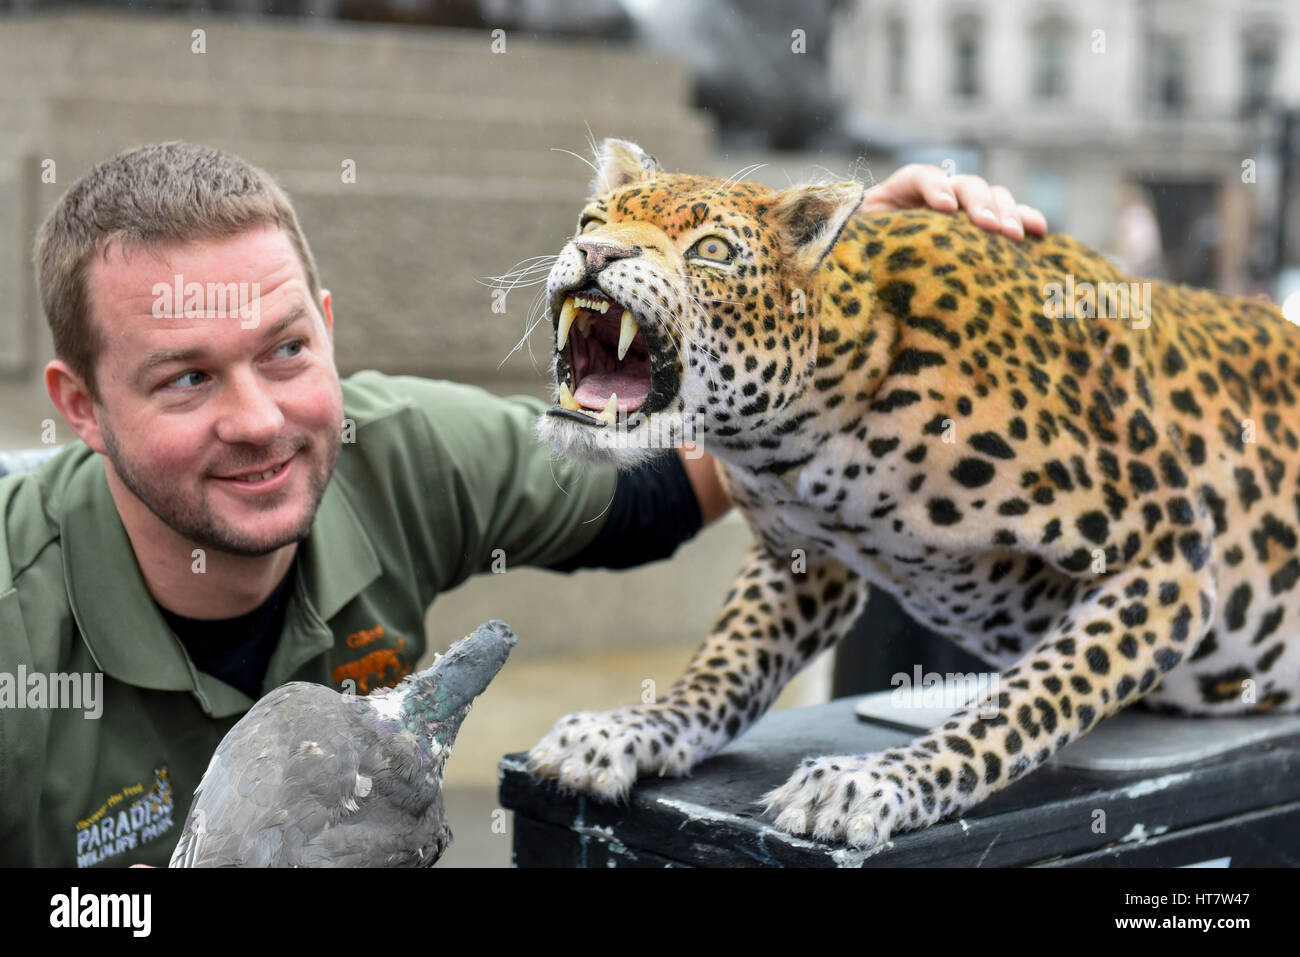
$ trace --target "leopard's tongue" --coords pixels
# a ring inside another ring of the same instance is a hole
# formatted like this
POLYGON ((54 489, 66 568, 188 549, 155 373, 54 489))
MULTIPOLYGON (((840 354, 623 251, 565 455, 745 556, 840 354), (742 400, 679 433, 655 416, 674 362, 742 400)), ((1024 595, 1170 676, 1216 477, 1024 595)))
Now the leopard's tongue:
POLYGON ((648 360, 637 361, 629 359, 622 368, 616 371, 588 373, 582 377, 573 395, 575 399, 582 407, 599 411, 606 407, 611 393, 617 393, 617 407, 620 412, 634 411, 642 405, 648 396, 651 380, 648 360))

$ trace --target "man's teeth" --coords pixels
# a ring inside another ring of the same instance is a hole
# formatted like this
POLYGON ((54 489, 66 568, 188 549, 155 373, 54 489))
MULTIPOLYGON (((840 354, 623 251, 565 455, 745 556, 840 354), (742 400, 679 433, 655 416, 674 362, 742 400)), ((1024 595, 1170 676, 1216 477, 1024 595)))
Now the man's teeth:
POLYGON ((620 330, 620 335, 617 352, 618 359, 623 360, 638 331, 637 326, 629 310, 622 311, 620 330))
POLYGON ((264 480, 276 474, 283 466, 278 466, 261 473, 247 476, 238 476, 233 480, 245 482, 255 482, 264 480))

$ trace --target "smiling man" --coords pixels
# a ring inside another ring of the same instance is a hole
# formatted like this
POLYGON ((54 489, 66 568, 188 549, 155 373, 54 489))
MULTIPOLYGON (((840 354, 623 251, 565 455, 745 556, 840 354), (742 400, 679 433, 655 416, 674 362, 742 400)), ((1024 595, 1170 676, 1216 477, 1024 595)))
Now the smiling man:
POLYGON ((332 316, 328 293, 322 299, 323 318, 293 245, 281 228, 263 225, 232 237, 169 249, 165 256, 112 243, 90 263, 88 277, 104 326, 121 331, 107 340, 102 368, 117 372, 98 381, 101 406, 114 412, 98 416, 68 363, 53 362, 46 375, 51 396, 77 434, 96 451, 104 451, 107 483, 136 553, 157 559, 142 566, 150 592, 165 608, 196 618, 226 617, 255 608, 288 570, 298 542, 307 537, 340 452, 343 402, 332 350, 332 316), (239 310, 199 309, 159 316, 143 293, 159 270, 182 276, 225 276, 260 293, 252 301, 255 326, 239 310), (183 555, 196 547, 206 551, 205 587, 196 588, 193 569, 161 557, 183 555))
MULTIPOLYGON (((0 865, 166 863, 199 779, 222 736, 263 693, 293 679, 364 693, 399 681, 426 652, 423 615, 437 594, 500 562, 553 568, 624 567, 662 558, 730 506, 709 460, 667 455, 662 465, 621 474, 554 461, 533 434, 543 402, 435 380, 362 371, 340 382, 334 360, 332 305, 287 197, 264 172, 227 153, 181 142, 132 149, 96 167, 60 198, 36 238, 37 279, 57 355, 44 372, 49 396, 78 438, 34 473, 0 479, 0 667, 30 674, 103 674, 103 694, 95 709, 0 703, 0 865)), ((974 177, 947 182, 936 168, 911 166, 867 193, 867 209, 917 205, 969 209, 979 224, 1015 237, 1045 229, 1040 216, 974 177)))

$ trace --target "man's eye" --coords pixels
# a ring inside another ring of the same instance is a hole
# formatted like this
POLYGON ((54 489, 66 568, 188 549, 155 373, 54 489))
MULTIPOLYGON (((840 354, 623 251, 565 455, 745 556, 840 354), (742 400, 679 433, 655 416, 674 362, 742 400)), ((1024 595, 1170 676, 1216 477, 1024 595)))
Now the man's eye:
POLYGON ((301 339, 296 339, 285 343, 276 349, 276 353, 289 346, 297 346, 298 350, 288 357, 292 358, 297 357, 301 352, 302 348, 305 347, 305 341, 301 339))
POLYGON ((587 233, 591 228, 601 226, 605 224, 603 220, 593 217, 586 217, 580 222, 579 233, 587 233))
POLYGON ((196 370, 190 370, 165 384, 168 386, 173 386, 185 379, 192 376, 203 376, 205 374, 196 370))
POLYGON ((716 263, 728 263, 732 261, 735 252, 727 241, 717 236, 707 236, 696 242, 687 253, 687 257, 693 257, 716 263))

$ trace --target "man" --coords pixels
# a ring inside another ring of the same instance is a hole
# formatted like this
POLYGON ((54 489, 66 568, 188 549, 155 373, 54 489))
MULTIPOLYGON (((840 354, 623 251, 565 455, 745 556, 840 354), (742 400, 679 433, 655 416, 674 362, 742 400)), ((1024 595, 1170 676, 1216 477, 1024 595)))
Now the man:
MULTIPOLYGON (((0 790, 0 864, 165 864, 196 786, 224 732, 265 692, 289 680, 311 680, 362 693, 400 680, 425 653, 423 615, 435 596, 502 558, 511 565, 623 567, 663 557, 730 506, 709 460, 669 456, 666 468, 623 474, 556 463, 532 435, 543 402, 524 397, 502 399, 466 385, 365 371, 340 382, 334 363, 332 306, 288 200, 265 173, 226 152, 170 142, 131 150, 95 168, 66 192, 40 229, 35 252, 39 286, 57 357, 44 370, 49 395, 78 439, 34 473, 0 479, 0 663, 0 790), (223 290, 220 303, 191 301, 189 288, 223 290)), ((936 167, 908 167, 867 193, 866 208, 965 206, 982 225, 1014 236, 1046 230, 1040 215, 974 177, 947 181, 936 167)))

